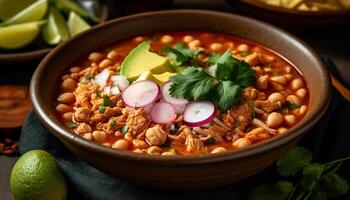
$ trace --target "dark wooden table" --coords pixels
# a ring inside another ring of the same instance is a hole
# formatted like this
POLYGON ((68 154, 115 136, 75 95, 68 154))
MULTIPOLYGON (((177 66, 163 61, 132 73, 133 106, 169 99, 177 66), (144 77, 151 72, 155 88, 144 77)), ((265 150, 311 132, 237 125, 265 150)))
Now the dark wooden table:
MULTIPOLYGON (((350 85, 350 29, 340 29, 336 30, 323 30, 321 33, 307 34, 300 33, 296 35, 313 47, 316 51, 320 53, 328 56, 333 59, 336 64, 341 75, 346 82, 350 85)), ((13 199, 9 187, 9 178, 11 171, 13 165, 18 158, 18 156, 8 157, 1 155, 0 158, 0 200, 8 200, 13 199)), ((234 10, 222 0, 175 0, 174 8, 190 8, 207 9, 218 10, 228 12, 234 12, 234 10)), ((8 84, 12 82, 8 75, 16 73, 10 70, 5 70, 5 72, 0 74, 0 79, 7 79, 8 84)), ((22 72, 24 79, 21 81, 28 82, 31 74, 31 69, 22 72)))

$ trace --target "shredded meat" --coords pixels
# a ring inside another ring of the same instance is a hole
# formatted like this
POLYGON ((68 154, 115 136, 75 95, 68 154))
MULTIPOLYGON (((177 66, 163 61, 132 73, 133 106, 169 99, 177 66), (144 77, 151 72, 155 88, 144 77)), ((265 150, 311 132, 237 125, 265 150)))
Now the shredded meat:
POLYGON ((228 127, 232 129, 233 129, 236 127, 242 130, 245 130, 251 123, 252 119, 253 111, 246 102, 245 104, 238 105, 238 106, 233 108, 226 113, 224 114, 223 119, 224 124, 228 127))
POLYGON ((254 103, 254 104, 256 107, 261 109, 264 110, 264 111, 269 113, 274 111, 278 109, 282 106, 280 102, 271 102, 267 100, 264 101, 260 100, 256 100, 254 103))
POLYGON ((127 119, 126 123, 129 128, 128 132, 135 136, 141 133, 147 129, 150 123, 150 119, 149 121, 147 112, 142 108, 138 109, 133 109, 131 110, 127 119))
POLYGON ((244 89, 243 94, 243 98, 247 100, 265 100, 266 98, 266 96, 264 92, 260 92, 260 91, 252 87, 248 87, 244 89))

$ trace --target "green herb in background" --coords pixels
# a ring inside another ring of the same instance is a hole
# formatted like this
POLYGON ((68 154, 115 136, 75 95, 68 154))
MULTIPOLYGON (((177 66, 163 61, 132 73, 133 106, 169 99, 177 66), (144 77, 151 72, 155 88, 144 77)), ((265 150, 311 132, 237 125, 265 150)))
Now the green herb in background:
POLYGON ((105 95, 101 98, 103 98, 103 106, 109 107, 113 106, 113 103, 110 99, 108 95, 105 95))
POLYGON ((120 130, 120 132, 124 135, 128 132, 129 128, 126 124, 125 126, 123 126, 120 130))
POLYGON ((336 198, 345 195, 349 189, 349 185, 347 181, 336 173, 339 168, 345 160, 349 160, 349 157, 332 161, 324 164, 316 163, 317 162, 311 163, 312 157, 312 153, 306 149, 302 147, 295 146, 284 156, 277 161, 277 171, 281 176, 290 178, 292 180, 300 180, 295 184, 288 181, 280 181, 272 186, 266 185, 262 185, 255 188, 250 194, 247 199, 250 200, 326 200, 330 198, 336 198))

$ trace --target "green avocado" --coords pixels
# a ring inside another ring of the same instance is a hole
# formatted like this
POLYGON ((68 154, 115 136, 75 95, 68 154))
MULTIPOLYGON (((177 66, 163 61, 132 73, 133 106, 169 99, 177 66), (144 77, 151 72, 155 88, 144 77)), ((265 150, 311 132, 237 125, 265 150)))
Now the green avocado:
POLYGON ((147 42, 142 43, 132 50, 130 52, 123 62, 122 64, 120 73, 126 77, 129 81, 133 81, 137 79, 143 72, 148 71, 154 74, 161 74, 167 72, 173 72, 173 71, 167 58, 150 51, 150 44, 147 42))

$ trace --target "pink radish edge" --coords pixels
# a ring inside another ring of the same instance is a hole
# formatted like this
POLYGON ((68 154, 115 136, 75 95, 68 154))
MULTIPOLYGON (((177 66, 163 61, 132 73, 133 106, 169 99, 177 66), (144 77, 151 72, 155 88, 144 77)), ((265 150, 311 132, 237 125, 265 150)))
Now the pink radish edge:
POLYGON ((154 82, 155 81, 148 80, 145 80, 141 81, 135 82, 127 87, 122 93, 122 99, 123 101, 127 106, 135 108, 146 107, 154 103, 161 97, 161 93, 159 85, 154 82), (147 92, 151 93, 153 91, 146 91, 142 90, 142 86, 144 83, 144 87, 149 87, 148 90, 153 90, 154 94, 150 97, 144 96, 147 92))
POLYGON ((184 112, 184 123, 189 126, 195 127, 204 125, 212 121, 213 121, 217 114, 217 111, 215 107, 211 102, 207 101, 197 102, 195 101, 188 104, 187 105, 184 112), (196 103, 208 103, 208 107, 209 105, 213 110, 213 112, 212 113, 208 113, 208 116, 205 118, 198 121, 191 121, 185 120, 187 119, 189 114, 194 114, 192 113, 186 113, 190 107, 191 106, 194 104, 198 104, 196 103))
POLYGON ((151 110, 150 115, 151 120, 156 123, 163 124, 170 124, 175 121, 177 116, 175 111, 175 107, 172 104, 162 101, 155 104, 154 105, 151 110))

